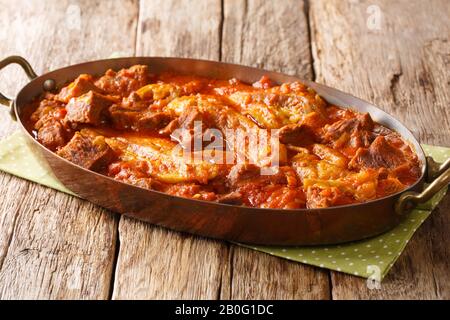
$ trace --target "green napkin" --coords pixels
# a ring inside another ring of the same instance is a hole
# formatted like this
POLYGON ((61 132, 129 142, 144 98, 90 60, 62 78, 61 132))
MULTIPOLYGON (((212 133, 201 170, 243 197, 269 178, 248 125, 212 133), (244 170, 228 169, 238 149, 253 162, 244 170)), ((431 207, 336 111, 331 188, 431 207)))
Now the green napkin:
MULTIPOLYGON (((417 229, 429 215, 431 211, 445 195, 448 188, 444 188, 427 204, 415 210, 398 226, 385 234, 366 240, 339 245, 329 246, 301 247, 245 246, 249 248, 287 259, 316 266, 376 280, 381 281, 398 258, 417 229)), ((0 142, 0 170, 73 195, 73 193, 62 185, 52 174, 45 163, 42 163, 39 157, 35 155, 25 142, 25 137, 21 132, 17 132, 0 142)), ((441 162, 450 157, 450 148, 423 145, 424 151, 433 157, 436 161, 441 162)))
POLYGON ((0 142, 0 170, 17 176, 58 190, 69 194, 76 195, 58 181, 56 177, 51 173, 50 169, 46 163, 42 163, 42 159, 34 153, 26 143, 26 138, 22 132, 18 131, 0 142))

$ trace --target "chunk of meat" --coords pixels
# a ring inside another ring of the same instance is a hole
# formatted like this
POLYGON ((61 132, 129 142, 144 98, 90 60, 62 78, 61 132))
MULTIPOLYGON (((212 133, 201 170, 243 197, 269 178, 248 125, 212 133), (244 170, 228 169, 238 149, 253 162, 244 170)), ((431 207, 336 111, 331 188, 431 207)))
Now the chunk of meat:
POLYGON ((329 163, 342 168, 346 168, 348 164, 348 159, 342 153, 337 150, 331 148, 321 144, 314 144, 313 149, 313 153, 323 160, 327 161, 329 163))
POLYGON ((37 136, 38 141, 48 148, 54 151, 54 150, 58 149, 62 147, 66 144, 67 140, 67 134, 66 130, 60 121, 55 120, 53 121, 47 121, 43 123, 40 127, 38 131, 37 136))
POLYGON ((263 184, 255 182, 249 182, 244 184, 238 188, 238 192, 243 195, 243 205, 254 207, 269 208, 298 209, 304 207, 306 202, 305 195, 302 189, 297 187, 277 184, 263 184))
POLYGON ((339 138, 340 135, 344 132, 351 132, 357 129, 368 130, 372 130, 374 126, 374 122, 368 113, 362 114, 356 114, 354 118, 341 120, 334 123, 327 128, 327 133, 335 138, 339 138))
POLYGON ((135 91, 144 86, 150 82, 151 78, 148 71, 148 66, 144 65, 136 65, 126 69, 121 69, 120 71, 116 72, 112 70, 108 70, 105 75, 98 79, 95 83, 95 85, 103 90, 108 93, 113 94, 119 94, 123 96, 127 96, 133 91, 135 91))
POLYGON ((121 107, 125 109, 137 111, 141 111, 147 109, 151 107, 152 101, 144 99, 137 93, 136 92, 132 92, 128 97, 124 98, 120 104, 121 107))
POLYGON ((33 113, 30 118, 35 123, 35 129, 39 129, 40 125, 45 122, 51 118, 56 118, 60 120, 65 117, 65 113, 64 106, 61 102, 53 100, 44 99, 40 102, 38 107, 33 113))
POLYGON ((202 114, 195 108, 185 111, 177 118, 173 120, 163 129, 159 133, 163 135, 169 135, 173 133, 177 129, 187 129, 189 130, 194 128, 195 121, 201 121, 203 126, 208 125, 203 122, 204 118, 202 114))
POLYGON ((125 161, 115 162, 111 163, 108 167, 108 175, 112 177, 117 180, 137 186, 142 188, 149 189, 158 189, 161 187, 161 183, 154 179, 150 177, 148 173, 149 169, 148 163, 145 161, 138 161, 125 161))
POLYGON ((390 129, 379 124, 375 123, 372 131, 375 136, 381 135, 384 136, 390 136, 394 134, 394 133, 395 132, 390 129))
MULTIPOLYGON (((323 114, 319 114, 319 113, 314 111, 309 113, 304 116, 301 123, 306 126, 308 126, 311 130, 315 130, 318 132, 322 131, 321 130, 324 126, 327 121, 323 114)), ((315 137, 317 141, 317 132, 315 137)))
POLYGON ((177 118, 173 120, 163 129, 158 132, 162 135, 170 136, 173 141, 177 141, 183 149, 187 150, 200 151, 206 147, 212 141, 217 142, 214 149, 217 150, 226 151, 226 143, 227 141, 221 133, 211 129, 220 126, 222 130, 226 130, 226 125, 220 115, 216 114, 213 116, 208 112, 200 112, 196 106, 185 111, 177 118), (215 120, 222 119, 220 123, 215 120))
POLYGON ((181 184, 168 185, 164 192, 168 194, 200 200, 211 201, 216 200, 217 198, 216 194, 210 190, 208 186, 200 185, 193 183, 179 183, 181 184))
POLYGON ((159 130, 168 124, 173 118, 172 114, 169 112, 161 112, 162 108, 156 105, 154 105, 148 100, 144 100, 137 92, 133 92, 119 104, 113 104, 109 109, 109 117, 115 129, 124 130, 131 130, 135 131, 150 130, 159 130))
POLYGON ((165 112, 154 112, 150 110, 132 110, 123 108, 118 105, 112 105, 109 109, 110 118, 113 124, 114 128, 121 130, 131 130, 135 131, 150 130, 157 130, 162 128, 166 126, 172 119, 172 114, 165 112))
POLYGON ((296 171, 301 180, 303 180, 306 178, 318 178, 318 165, 321 161, 315 154, 310 154, 308 150, 303 150, 295 155, 291 160, 291 165, 296 171))
POLYGON ((309 126, 302 124, 290 124, 280 128, 278 132, 279 136, 279 141, 284 144, 287 144, 297 146, 306 146, 314 143, 315 138, 313 130, 309 126))
POLYGON ((38 107, 31 116, 31 121, 36 121, 34 124, 34 129, 37 130, 37 138, 40 143, 53 151, 65 145, 68 136, 70 136, 70 129, 65 127, 61 120, 65 118, 66 111, 63 104, 61 102, 52 100, 45 99, 40 102, 38 107))
POLYGON ((228 204, 233 205, 242 205, 244 201, 242 192, 234 191, 227 194, 221 195, 218 196, 217 201, 220 203, 228 204))
POLYGON ((102 169, 107 167, 116 157, 115 153, 105 141, 104 136, 97 136, 95 137, 83 135, 77 131, 74 136, 66 146, 57 151, 58 155, 80 166, 90 170, 99 171, 102 169))
POLYGON ((364 147, 368 147, 372 139, 371 131, 374 127, 374 123, 369 114, 365 114, 357 115, 353 118, 349 119, 344 119, 337 121, 325 128, 324 141, 327 142, 332 143, 334 148, 340 148, 346 145, 348 145, 354 148, 364 147))
POLYGON ((263 175, 261 169, 263 168, 253 164, 244 163, 240 164, 237 164, 232 167, 227 177, 228 184, 232 187, 238 187, 242 185, 250 183, 269 184, 285 184, 293 186, 297 184, 297 179, 295 173, 291 167, 280 167, 278 171, 273 174, 269 175, 263 175))
POLYGON ((306 195, 306 208, 324 208, 328 207, 349 204, 355 202, 352 196, 343 192, 337 187, 332 187, 325 189, 315 188, 311 187, 307 188, 306 195))
POLYGON ((89 92, 81 96, 76 98, 72 98, 66 106, 67 114, 65 120, 71 123, 82 123, 96 125, 100 125, 104 121, 107 108, 116 101, 109 97, 95 92, 90 90, 89 92))
POLYGON ((85 74, 81 74, 80 76, 67 86, 62 88, 60 92, 54 97, 58 100, 65 103, 69 103, 70 99, 78 97, 90 91, 101 93, 105 93, 94 84, 94 79, 91 75, 85 74))
POLYGON ((195 108, 193 108, 182 113, 178 118, 171 121, 166 127, 158 132, 162 135, 170 136, 173 141, 177 141, 182 147, 183 149, 190 150, 199 151, 195 141, 202 141, 202 149, 204 144, 208 143, 203 140, 203 136, 205 129, 209 128, 210 126, 206 117, 195 108), (196 123, 200 123, 202 131, 193 129, 196 123), (187 132, 176 132, 176 130, 187 130, 187 132))
POLYGON ((251 164, 237 164, 232 167, 227 177, 228 183, 232 186, 237 186, 258 178, 261 176, 261 168, 255 165, 251 164))
POLYGON ((392 146, 383 136, 378 136, 372 143, 369 148, 359 148, 349 164, 349 169, 376 168, 383 168, 394 169, 408 161, 402 151, 392 146))

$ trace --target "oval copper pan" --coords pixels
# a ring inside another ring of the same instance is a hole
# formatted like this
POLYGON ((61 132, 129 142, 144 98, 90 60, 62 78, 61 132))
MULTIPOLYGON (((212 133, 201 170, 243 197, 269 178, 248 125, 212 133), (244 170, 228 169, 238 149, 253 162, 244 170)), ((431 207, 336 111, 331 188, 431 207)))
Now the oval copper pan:
POLYGON ((380 199, 360 204, 320 209, 307 209, 291 210, 250 208, 189 199, 172 196, 122 183, 105 176, 83 169, 58 156, 38 143, 25 128, 23 121, 27 114, 24 108, 31 99, 43 92, 44 80, 53 79, 59 87, 83 73, 100 75, 110 68, 116 70, 136 64, 147 64, 152 72, 172 71, 180 74, 195 75, 221 79, 237 78, 246 82, 254 82, 265 74, 278 83, 293 81, 300 81, 314 89, 329 102, 342 107, 350 107, 361 112, 369 112, 374 120, 398 132, 415 149, 422 164, 422 174, 419 180, 405 191, 411 190, 418 191, 422 190, 426 165, 425 156, 418 142, 409 130, 397 120, 388 114, 367 102, 332 88, 284 74, 238 65, 201 60, 174 58, 144 57, 132 57, 95 61, 67 67, 39 76, 26 85, 18 94, 14 104, 16 116, 29 139, 29 143, 43 155, 57 178, 69 189, 83 198, 113 211, 168 228, 214 238, 247 243, 271 245, 311 245, 339 243, 361 239, 382 233, 395 226, 402 220, 403 215, 395 213, 394 206, 401 193, 380 199))

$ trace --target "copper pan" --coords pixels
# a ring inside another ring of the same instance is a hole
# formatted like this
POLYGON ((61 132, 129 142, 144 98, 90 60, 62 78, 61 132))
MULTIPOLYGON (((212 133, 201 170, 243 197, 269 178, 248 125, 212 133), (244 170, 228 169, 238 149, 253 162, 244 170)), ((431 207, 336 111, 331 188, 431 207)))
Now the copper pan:
POLYGON ((27 61, 21 57, 13 56, 0 62, 0 69, 11 63, 18 63, 30 78, 30 82, 21 89, 15 99, 10 99, 0 94, 0 103, 9 106, 13 118, 17 119, 33 148, 44 157, 55 175, 66 187, 84 199, 116 212, 171 229, 209 237, 246 243, 272 245, 306 245, 333 244, 362 239, 382 233, 397 225, 413 207, 428 200, 438 191, 450 183, 450 159, 441 165, 426 157, 419 143, 408 129, 396 119, 373 105, 350 95, 326 86, 287 75, 239 65, 192 59, 150 57, 136 57, 101 60, 79 64, 59 69, 40 76, 36 75, 27 61), (344 107, 350 106, 360 112, 369 112, 374 120, 398 132, 415 150, 422 164, 422 173, 420 179, 406 190, 390 196, 360 204, 318 209, 308 209, 290 210, 250 208, 182 198, 122 183, 105 176, 84 169, 58 156, 38 143, 26 129, 24 124, 27 116, 25 106, 34 98, 46 90, 52 90, 65 84, 83 73, 87 73, 100 75, 110 68, 116 70, 130 66, 136 64, 147 64, 153 73, 171 70, 176 73, 226 79, 234 77, 246 82, 253 82, 266 75, 276 82, 300 81, 314 89, 329 102, 344 107), (424 189, 425 180, 432 183, 424 189))

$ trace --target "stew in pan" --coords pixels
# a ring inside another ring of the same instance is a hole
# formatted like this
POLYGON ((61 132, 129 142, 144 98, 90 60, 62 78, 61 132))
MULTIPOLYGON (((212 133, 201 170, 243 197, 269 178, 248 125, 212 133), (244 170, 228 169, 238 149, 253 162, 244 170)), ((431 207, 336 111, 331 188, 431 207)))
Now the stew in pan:
POLYGON ((394 131, 373 121, 369 114, 358 113, 349 108, 341 108, 328 103, 309 88, 298 82, 275 85, 266 76, 251 85, 237 79, 221 80, 166 73, 155 75, 144 65, 137 65, 118 71, 109 70, 102 76, 83 74, 56 92, 48 92, 31 103, 28 127, 39 142, 62 157, 78 165, 126 183, 183 197, 252 207, 293 209, 302 208, 320 208, 365 202, 399 192, 416 182, 421 175, 420 163, 412 147, 394 131))

